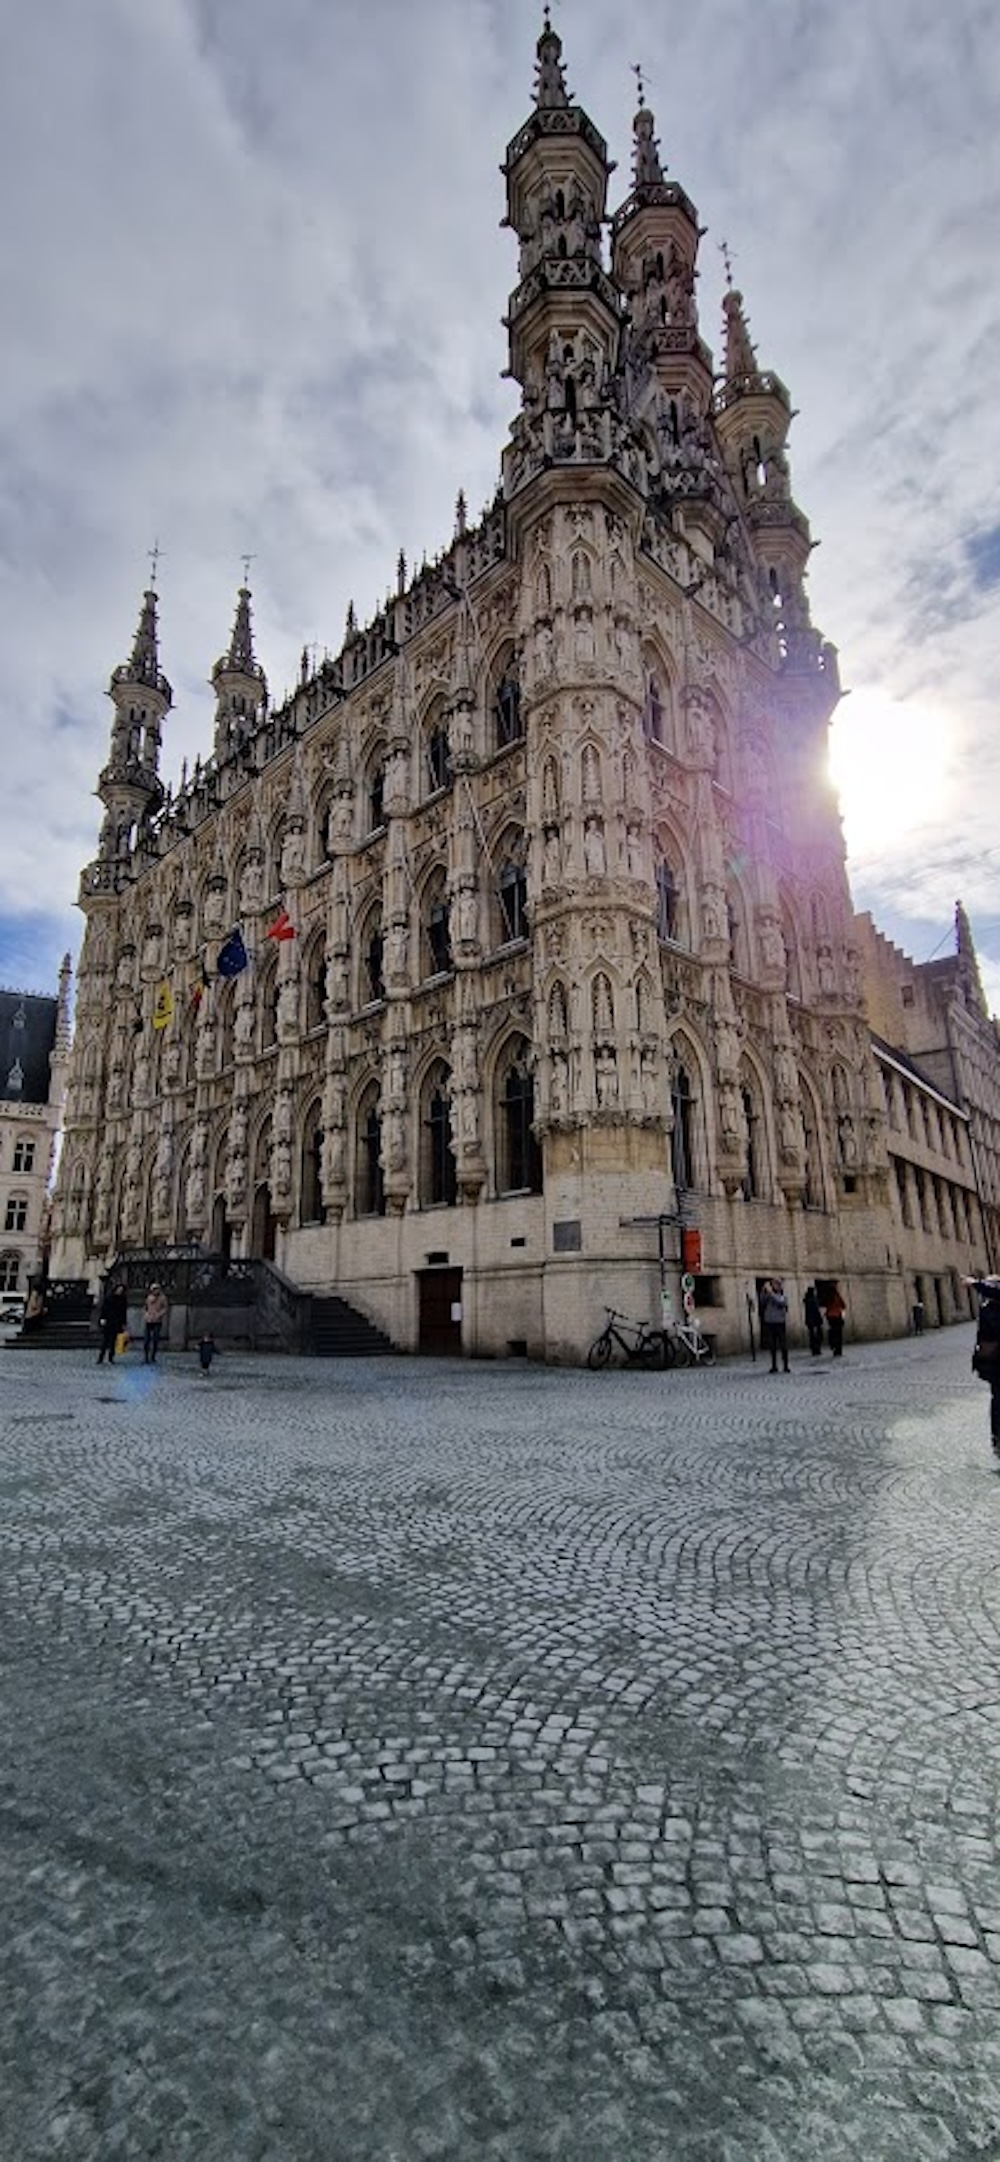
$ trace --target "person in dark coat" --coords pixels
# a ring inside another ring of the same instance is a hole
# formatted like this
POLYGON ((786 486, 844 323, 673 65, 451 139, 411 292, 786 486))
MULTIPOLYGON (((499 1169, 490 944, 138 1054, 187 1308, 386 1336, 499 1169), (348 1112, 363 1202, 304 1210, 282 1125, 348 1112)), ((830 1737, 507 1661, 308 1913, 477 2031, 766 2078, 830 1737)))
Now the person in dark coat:
POLYGON ((108 1363, 114 1363, 117 1336, 127 1327, 128 1299, 125 1283, 120 1279, 106 1289, 100 1312, 101 1345, 97 1363, 102 1364, 107 1356, 108 1363))
POLYGON ((784 1372, 789 1373, 787 1337, 788 1303, 781 1280, 773 1279, 769 1283, 763 1297, 761 1310, 765 1347, 770 1350, 771 1360, 770 1373, 778 1372, 777 1360, 780 1353, 784 1372))
POLYGON ((980 1304, 976 1342, 972 1357, 973 1371, 989 1384, 991 1393, 990 1416, 991 1441, 994 1452, 1000 1457, 1000 1278, 964 1279, 978 1293, 980 1304))
POLYGON ((822 1351, 823 1331, 823 1315, 817 1292, 814 1283, 807 1287, 803 1303, 804 1318, 808 1336, 810 1352, 814 1358, 820 1356, 822 1351))

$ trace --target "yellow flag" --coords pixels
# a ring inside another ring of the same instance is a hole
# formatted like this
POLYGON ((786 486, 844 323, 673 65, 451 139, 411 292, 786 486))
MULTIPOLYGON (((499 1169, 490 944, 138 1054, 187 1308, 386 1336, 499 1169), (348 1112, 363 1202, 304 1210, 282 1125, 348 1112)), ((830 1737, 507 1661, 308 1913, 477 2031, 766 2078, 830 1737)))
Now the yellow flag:
POLYGON ((152 1023, 154 1030, 162 1031, 170 1024, 174 1013, 174 1003, 172 991, 168 982, 164 981, 157 986, 154 1001, 152 1023))

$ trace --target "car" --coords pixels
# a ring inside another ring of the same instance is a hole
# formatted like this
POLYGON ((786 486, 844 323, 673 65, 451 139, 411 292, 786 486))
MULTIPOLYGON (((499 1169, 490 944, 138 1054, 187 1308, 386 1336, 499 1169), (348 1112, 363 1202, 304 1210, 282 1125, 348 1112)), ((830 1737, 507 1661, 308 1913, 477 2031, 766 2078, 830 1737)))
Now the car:
POLYGON ((24 1294, 14 1293, 1 1293, 0 1298, 0 1326, 19 1326, 23 1324, 26 1307, 26 1300, 24 1294))

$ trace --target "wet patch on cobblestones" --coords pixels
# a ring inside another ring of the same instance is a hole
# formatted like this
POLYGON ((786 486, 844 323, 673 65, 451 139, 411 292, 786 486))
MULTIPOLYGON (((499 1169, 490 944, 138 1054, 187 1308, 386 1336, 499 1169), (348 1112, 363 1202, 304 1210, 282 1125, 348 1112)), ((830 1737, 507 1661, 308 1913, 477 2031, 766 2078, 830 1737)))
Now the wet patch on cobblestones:
POLYGON ((756 1373, 599 1377, 451 1367, 377 1369, 234 1361, 229 1404, 178 1362, 141 1401, 102 1403, 93 1377, 47 1361, 50 1425, 18 1426, 41 1378, 25 1354, 0 1442, 0 1522, 1 1677, 14 1749, 0 1778, 0 1891, 9 1981, 0 2012, 0 2149, 23 2158, 406 2158, 802 2162, 1000 2154, 1000 1906, 996 1810, 1000 1752, 998 1487, 989 1474, 980 1395, 965 1382, 965 1331, 857 1355, 817 1398, 808 1366, 775 1396, 756 1373))

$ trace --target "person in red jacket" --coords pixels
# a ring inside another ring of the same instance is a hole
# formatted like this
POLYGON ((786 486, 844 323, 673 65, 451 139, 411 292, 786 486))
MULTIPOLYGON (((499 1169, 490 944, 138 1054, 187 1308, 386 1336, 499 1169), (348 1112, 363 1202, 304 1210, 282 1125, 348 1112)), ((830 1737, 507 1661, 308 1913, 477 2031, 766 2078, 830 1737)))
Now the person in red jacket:
POLYGON ((835 1282, 827 1297, 824 1308, 831 1351, 835 1358, 842 1357, 846 1306, 838 1286, 835 1282))

